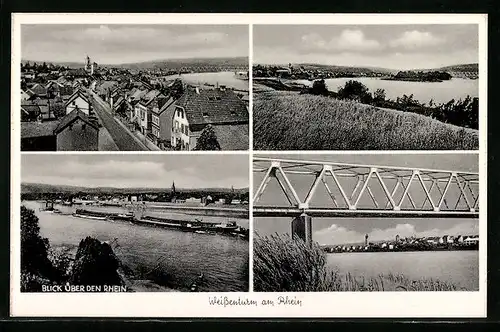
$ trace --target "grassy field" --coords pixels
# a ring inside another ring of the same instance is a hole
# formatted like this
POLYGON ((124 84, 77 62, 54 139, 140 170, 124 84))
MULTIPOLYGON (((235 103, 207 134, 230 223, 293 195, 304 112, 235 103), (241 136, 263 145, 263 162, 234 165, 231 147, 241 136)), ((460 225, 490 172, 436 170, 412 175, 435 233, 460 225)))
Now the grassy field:
POLYGON ((274 92, 255 93, 253 106, 254 132, 254 149, 259 150, 406 150, 474 150, 479 148, 478 131, 446 124, 419 114, 377 108, 367 105, 320 96, 302 95, 292 92, 274 92))
POLYGON ((254 236, 254 290, 258 292, 310 292, 333 291, 458 291, 463 290, 454 284, 434 279, 428 279, 412 280, 403 275, 388 274, 370 278, 354 276, 347 272, 333 271, 327 267, 326 253, 316 244, 309 248, 301 239, 292 239, 288 236, 275 234, 267 237, 254 236))

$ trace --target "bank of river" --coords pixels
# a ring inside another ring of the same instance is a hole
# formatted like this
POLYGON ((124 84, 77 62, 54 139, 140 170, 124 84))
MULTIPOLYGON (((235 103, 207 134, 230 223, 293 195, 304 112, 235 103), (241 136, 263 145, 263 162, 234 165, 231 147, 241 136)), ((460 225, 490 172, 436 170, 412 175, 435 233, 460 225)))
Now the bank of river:
MULTIPOLYGON (((358 78, 345 78, 325 79, 326 87, 331 91, 337 92, 339 88, 344 86, 349 80, 355 80, 364 84, 372 94, 378 89, 385 89, 387 99, 396 100, 397 97, 402 97, 404 94, 409 95, 413 94, 415 99, 423 103, 428 103, 431 99, 436 103, 444 103, 454 99, 456 100, 465 98, 468 95, 472 97, 478 97, 479 91, 479 80, 455 78, 441 82, 420 82, 402 81, 386 80, 378 78, 364 77, 358 78)), ((292 80, 295 82, 303 84, 307 86, 312 86, 312 81, 304 80, 292 80)), ((286 82, 286 80, 281 81, 286 82)))
POLYGON ((427 252, 389 252, 367 253, 343 253, 327 254, 327 258, 328 266, 334 269, 338 269, 340 274, 349 273, 354 276, 369 278, 370 277, 377 277, 381 274, 402 274, 409 279, 416 280, 424 278, 429 279, 437 279, 450 282, 469 291, 475 291, 479 290, 479 251, 429 251, 427 252))
MULTIPOLYGON (((116 239, 114 250, 131 276, 132 281, 137 284, 141 284, 144 291, 163 291, 166 287, 188 292, 191 282, 196 280, 200 273, 204 273, 204 280, 199 286, 199 291, 248 291, 248 262, 249 242, 239 238, 192 233, 132 224, 125 222, 113 222, 102 220, 93 220, 74 217, 70 215, 62 215, 38 211, 44 204, 32 201, 23 201, 23 205, 34 210, 39 219, 41 236, 48 238, 52 247, 75 249, 83 238, 91 236, 103 241, 112 241, 116 239)), ((203 221, 224 222, 230 218, 203 216, 203 221)), ((248 220, 238 219, 237 223, 244 227, 248 227, 248 220)), ((124 209, 111 207, 103 207, 95 209, 109 209, 120 212, 124 209)), ((55 206, 64 213, 69 212, 71 208, 55 206)), ((182 214, 157 213, 177 218, 182 214)), ((186 219, 194 216, 185 216, 186 219)))
POLYGON ((190 84, 199 85, 209 84, 213 86, 222 85, 239 90, 249 91, 249 81, 237 78, 234 72, 208 72, 206 73, 193 73, 177 75, 172 75, 164 77, 167 80, 179 78, 190 84))

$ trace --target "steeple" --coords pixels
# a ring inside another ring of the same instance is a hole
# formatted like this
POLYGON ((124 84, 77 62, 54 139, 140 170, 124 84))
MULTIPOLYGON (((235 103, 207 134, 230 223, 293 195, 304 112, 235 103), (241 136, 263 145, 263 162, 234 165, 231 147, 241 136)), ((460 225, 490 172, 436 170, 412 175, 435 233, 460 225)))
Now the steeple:
POLYGON ((175 196, 176 194, 175 182, 173 182, 172 185, 172 195, 175 196))

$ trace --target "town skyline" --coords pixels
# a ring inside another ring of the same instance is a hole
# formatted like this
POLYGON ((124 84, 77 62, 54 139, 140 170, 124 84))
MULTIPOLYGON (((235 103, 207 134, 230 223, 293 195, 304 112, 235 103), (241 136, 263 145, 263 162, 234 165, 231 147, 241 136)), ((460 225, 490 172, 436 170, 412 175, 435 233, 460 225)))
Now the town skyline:
POLYGON ((94 61, 99 64, 116 65, 170 59, 234 57, 248 56, 248 26, 242 25, 166 25, 76 24, 55 25, 51 24, 22 25, 21 34, 21 58, 31 61, 72 62, 83 62, 85 54, 93 54, 94 61), (67 50, 61 53, 61 49, 67 50))
POLYGON ((478 26, 473 24, 444 24, 440 25, 286 25, 254 25, 254 64, 274 64, 303 63, 359 67, 372 67, 396 70, 429 69, 461 64, 478 63, 478 26))
POLYGON ((222 157, 215 155, 79 155, 22 155, 22 163, 21 182, 54 185, 64 185, 94 188, 102 187, 123 188, 145 188, 158 189, 170 188, 175 180, 175 188, 184 189, 217 188, 248 188, 248 157, 244 155, 226 155, 222 157))

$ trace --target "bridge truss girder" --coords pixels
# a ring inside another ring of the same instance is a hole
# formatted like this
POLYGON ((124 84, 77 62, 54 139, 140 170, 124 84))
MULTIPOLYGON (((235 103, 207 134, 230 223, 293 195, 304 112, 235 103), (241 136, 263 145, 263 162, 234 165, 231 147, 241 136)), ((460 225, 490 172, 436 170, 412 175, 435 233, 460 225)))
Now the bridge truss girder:
POLYGON ((264 177, 257 188, 253 200, 253 216, 293 216, 305 213, 310 216, 331 217, 389 217, 418 218, 422 217, 451 218, 479 218, 479 173, 400 167, 337 163, 324 161, 312 161, 254 157, 253 173, 264 173, 264 177), (266 192, 269 182, 274 179, 290 204, 286 206, 269 206, 259 205, 260 197, 266 192), (291 175, 303 177, 308 176, 313 178, 310 188, 304 198, 300 197, 297 190, 290 180, 291 175), (322 185, 330 197, 329 205, 320 207, 313 207, 312 204, 318 190, 322 185), (369 195, 374 207, 362 207, 360 203, 364 194, 369 195), (345 178, 356 178, 356 183, 352 188, 341 181, 345 178), (412 195, 412 190, 419 185, 423 194, 418 199, 412 195), (379 184, 379 192, 374 195, 373 184, 379 184), (331 190, 328 180, 333 183, 337 190, 331 190), (450 190, 452 186, 456 187, 454 191, 450 190), (407 201, 410 205, 402 205, 407 201))

